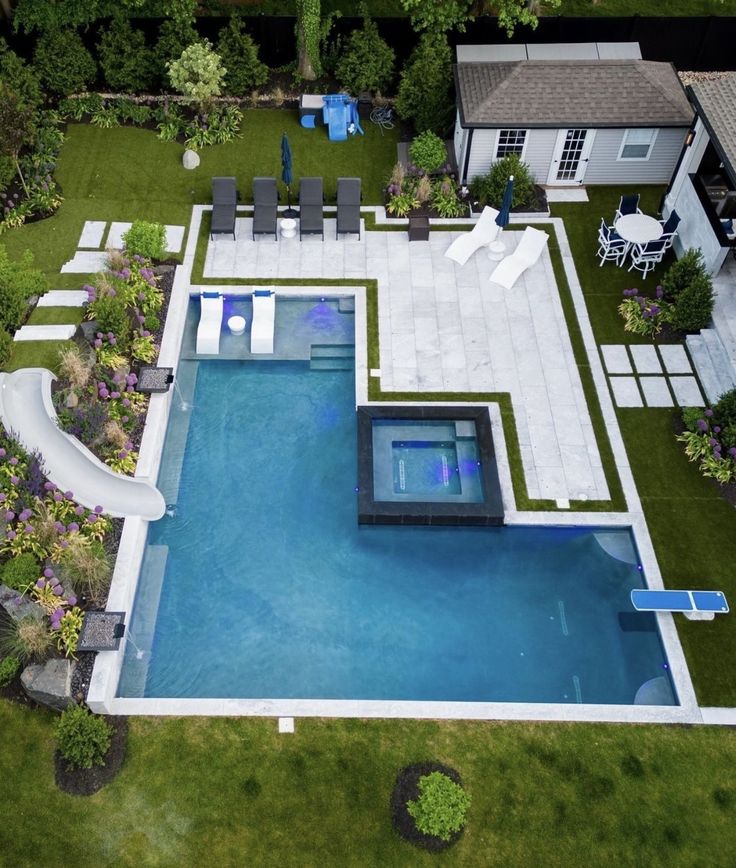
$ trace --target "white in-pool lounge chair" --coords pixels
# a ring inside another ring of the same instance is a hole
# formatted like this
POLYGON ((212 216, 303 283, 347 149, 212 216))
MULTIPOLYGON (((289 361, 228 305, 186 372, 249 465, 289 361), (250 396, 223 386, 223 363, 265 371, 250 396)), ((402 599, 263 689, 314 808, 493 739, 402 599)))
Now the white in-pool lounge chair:
POLYGON ((489 244, 496 239, 500 228, 495 221, 499 211, 486 205, 472 230, 462 235, 451 243, 444 255, 462 266, 479 248, 489 244))
POLYGON ((499 284, 507 289, 511 289, 524 271, 536 263, 547 244, 549 237, 547 233, 528 226, 523 233, 522 238, 517 247, 511 255, 502 260, 492 273, 490 278, 491 282, 499 284))
POLYGON ((658 589, 632 589, 630 595, 632 604, 637 611, 656 612, 682 612, 689 620, 713 620, 716 613, 729 613, 729 607, 724 594, 719 591, 676 590, 658 589))
POLYGON ((272 354, 274 350, 275 304, 275 292, 271 289, 254 289, 253 298, 253 315, 251 329, 251 354, 272 354))
POLYGON ((196 350, 197 354, 219 355, 219 346, 223 313, 223 298, 219 292, 205 292, 201 292, 201 312, 196 339, 196 350))

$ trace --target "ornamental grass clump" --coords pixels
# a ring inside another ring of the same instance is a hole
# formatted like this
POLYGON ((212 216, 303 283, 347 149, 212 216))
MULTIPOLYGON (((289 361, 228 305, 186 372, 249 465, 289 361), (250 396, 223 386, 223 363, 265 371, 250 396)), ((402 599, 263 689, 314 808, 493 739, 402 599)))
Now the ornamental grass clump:
POLYGON ((18 620, 10 620, 0 636, 0 650, 4 656, 17 658, 22 664, 44 660, 51 651, 53 640, 46 618, 40 613, 28 615, 18 620))
POLYGON ((95 766, 104 766, 106 756, 110 747, 112 735, 112 728, 103 717, 93 715, 83 706, 72 705, 63 712, 57 724, 55 733, 59 752, 71 768, 89 769, 95 766))
POLYGON ((460 785, 441 772, 436 771, 421 777, 418 783, 419 795, 417 800, 407 802, 407 810, 414 819, 417 829, 424 834, 433 836, 448 842, 453 835, 459 832, 465 825, 467 811, 470 806, 470 797, 460 785))
POLYGON ((698 462, 700 471, 704 476, 716 479, 719 483, 726 484, 736 482, 736 389, 723 394, 715 406, 701 411, 699 408, 685 408, 682 415, 686 430, 676 439, 685 444, 685 452, 690 461, 698 462))
POLYGON ((624 329, 635 334, 651 337, 655 337, 662 329, 665 323, 672 321, 672 306, 663 300, 663 290, 662 286, 656 286, 654 300, 641 296, 635 288, 623 290, 624 301, 619 305, 618 310, 624 321, 624 329))

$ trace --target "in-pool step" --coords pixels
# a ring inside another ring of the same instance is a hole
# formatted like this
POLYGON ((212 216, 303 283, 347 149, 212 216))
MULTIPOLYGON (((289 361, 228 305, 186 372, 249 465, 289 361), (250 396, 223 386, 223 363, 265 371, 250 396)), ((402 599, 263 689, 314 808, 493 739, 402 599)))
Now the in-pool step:
POLYGON ((355 312, 355 299, 353 295, 349 297, 340 297, 338 300, 338 312, 351 314, 355 312))
POLYGON ((310 364, 310 370, 353 370, 354 361, 352 358, 340 357, 320 357, 311 359, 310 364))
POLYGON ((355 352, 355 348, 354 344, 311 344, 311 359, 314 360, 318 358, 345 358, 354 359, 355 352))

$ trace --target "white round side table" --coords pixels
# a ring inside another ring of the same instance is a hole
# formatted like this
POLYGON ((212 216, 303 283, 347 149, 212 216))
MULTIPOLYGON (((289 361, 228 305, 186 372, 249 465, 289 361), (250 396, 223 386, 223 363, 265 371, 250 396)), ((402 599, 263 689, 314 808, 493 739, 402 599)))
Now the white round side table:
POLYGON ((293 238, 296 234, 296 220, 291 218, 282 218, 280 226, 281 236, 284 238, 293 238))
POLYGON ((499 261, 505 258, 506 251, 506 246, 504 242, 499 240, 497 240, 488 244, 488 258, 493 261, 499 261))
POLYGON ((227 322, 228 328, 232 335, 241 335, 245 332, 246 321, 244 317, 237 315, 235 315, 228 318, 227 322))

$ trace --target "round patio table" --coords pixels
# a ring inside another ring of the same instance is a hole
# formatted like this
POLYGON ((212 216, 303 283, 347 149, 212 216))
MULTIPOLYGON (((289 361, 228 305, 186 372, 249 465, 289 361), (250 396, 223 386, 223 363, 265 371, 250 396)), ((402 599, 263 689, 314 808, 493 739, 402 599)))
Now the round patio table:
POLYGON ((644 214, 628 214, 619 218, 614 225, 616 233, 627 242, 637 244, 644 244, 659 239, 662 234, 662 226, 656 219, 644 214))

